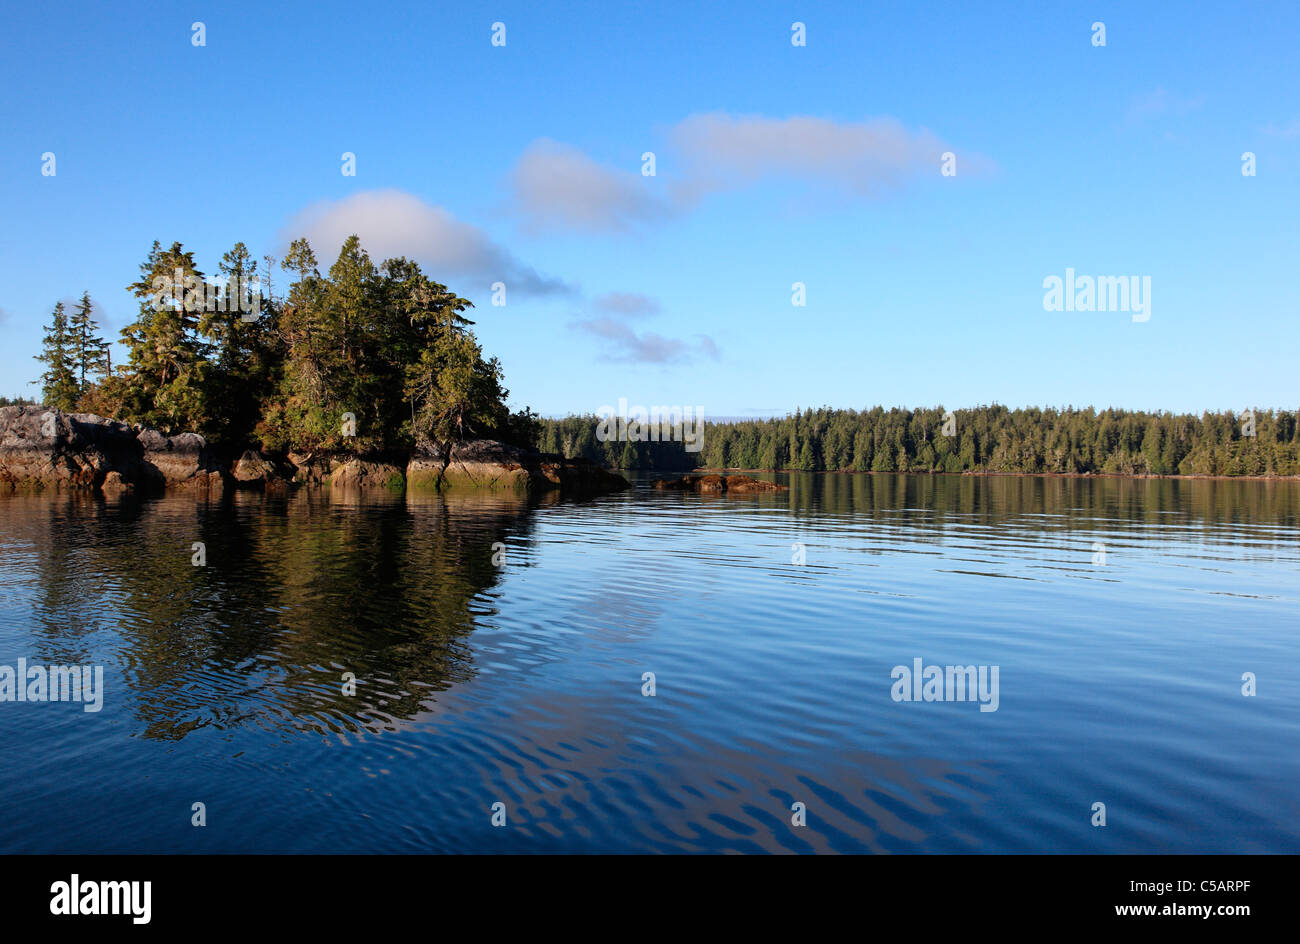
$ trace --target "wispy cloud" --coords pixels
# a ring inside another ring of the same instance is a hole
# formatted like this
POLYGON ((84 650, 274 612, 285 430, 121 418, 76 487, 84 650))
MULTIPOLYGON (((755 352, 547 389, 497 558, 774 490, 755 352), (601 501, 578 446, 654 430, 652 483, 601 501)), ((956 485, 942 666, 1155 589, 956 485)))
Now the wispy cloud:
POLYGON ((545 138, 534 141, 524 152, 511 172, 509 182, 515 209, 529 230, 566 229, 593 232, 624 230, 666 216, 671 208, 646 183, 647 179, 628 171, 602 166, 577 149, 545 138))
POLYGON ((692 362, 701 356, 717 360, 720 352, 713 340, 705 335, 697 335, 690 339, 672 338, 651 331, 637 332, 627 322, 615 318, 605 317, 576 321, 573 327, 600 340, 606 356, 615 361, 648 364, 675 364, 692 362))
POLYGON ((543 276, 492 240, 478 227, 457 219, 451 212, 398 189, 362 192, 340 200, 317 203, 298 213, 281 231, 284 242, 305 235, 315 249, 322 267, 328 268, 346 237, 356 233, 374 261, 402 255, 420 262, 434 279, 458 277, 479 281, 484 289, 497 280, 505 283, 509 292, 527 296, 576 295, 577 288, 559 279, 543 276))
POLYGON ((687 167, 679 189, 687 200, 712 191, 741 189, 770 177, 831 186, 856 197, 874 197, 898 188, 920 173, 939 174, 941 155, 950 148, 928 130, 910 131, 893 118, 879 118, 858 122, 838 122, 827 118, 797 116, 781 119, 713 113, 690 116, 671 129, 670 139, 687 167))
POLYGON ((660 313, 661 306, 656 299, 639 293, 609 292, 592 299, 591 308, 598 314, 571 322, 569 327, 599 340, 606 357, 621 362, 663 365, 689 363, 701 357, 718 360, 720 350, 708 335, 698 334, 688 339, 669 337, 653 331, 637 330, 631 323, 660 313))
MULTIPOLYGON (((665 154, 658 155, 657 170, 662 176, 645 178, 629 170, 601 165, 577 149, 544 138, 534 142, 524 151, 508 179, 515 211, 529 230, 619 232, 687 213, 709 194, 750 187, 768 179, 784 180, 803 186, 828 187, 857 199, 870 199, 898 189, 922 174, 939 175, 942 153, 953 149, 927 130, 910 131, 895 119, 884 117, 849 123, 811 116, 773 118, 715 113, 691 115, 667 130, 665 154)), ((993 168, 993 162, 978 153, 961 154, 963 174, 982 174, 993 168)))

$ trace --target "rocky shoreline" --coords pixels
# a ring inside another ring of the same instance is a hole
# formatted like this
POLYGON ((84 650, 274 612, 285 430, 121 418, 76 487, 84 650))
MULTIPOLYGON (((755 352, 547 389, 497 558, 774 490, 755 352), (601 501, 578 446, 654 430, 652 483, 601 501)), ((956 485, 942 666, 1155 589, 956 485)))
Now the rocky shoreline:
POLYGON ((156 430, 134 426, 92 414, 73 414, 31 406, 0 407, 0 490, 95 489, 107 494, 174 488, 219 493, 227 488, 258 488, 275 493, 301 487, 414 489, 418 490, 485 489, 526 493, 555 490, 592 494, 628 489, 628 480, 589 461, 534 452, 487 439, 455 443, 444 453, 437 445, 425 444, 408 457, 371 457, 296 453, 277 458, 249 450, 230 462, 214 454, 201 435, 186 433, 168 436, 156 430))

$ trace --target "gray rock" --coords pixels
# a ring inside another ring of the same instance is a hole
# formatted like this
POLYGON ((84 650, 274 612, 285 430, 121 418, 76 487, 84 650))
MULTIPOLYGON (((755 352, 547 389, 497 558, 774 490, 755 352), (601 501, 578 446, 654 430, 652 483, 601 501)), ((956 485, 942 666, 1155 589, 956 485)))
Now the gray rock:
POLYGON ((147 472, 156 482, 165 486, 194 485, 205 487, 209 484, 210 472, 215 471, 208 460, 206 442, 203 437, 193 433, 181 433, 169 437, 154 429, 140 427, 137 434, 147 472))
POLYGON ((474 440, 452 444, 446 457, 436 444, 422 443, 410 460, 406 476, 409 487, 447 489, 470 488, 532 492, 556 489, 575 492, 596 493, 624 490, 630 486, 626 479, 584 459, 567 459, 558 455, 525 450, 492 440, 474 440))
POLYGON ((91 414, 70 414, 40 406, 0 407, 0 487, 35 489, 101 488, 115 472, 109 488, 119 489, 128 485, 168 486, 191 483, 208 489, 212 483, 205 440, 191 433, 168 437, 153 429, 134 428, 123 423, 91 414))
POLYGON ((253 450, 248 450, 233 464, 232 475, 237 482, 248 484, 265 484, 275 481, 279 478, 278 472, 274 464, 253 450))

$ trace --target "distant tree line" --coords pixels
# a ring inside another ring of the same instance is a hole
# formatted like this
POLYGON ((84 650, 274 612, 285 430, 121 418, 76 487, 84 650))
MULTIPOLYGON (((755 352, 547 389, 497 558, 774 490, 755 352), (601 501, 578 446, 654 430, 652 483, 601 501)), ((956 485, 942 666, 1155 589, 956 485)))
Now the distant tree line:
POLYGON ((279 267, 290 274, 285 294, 273 292, 275 259, 264 255, 261 269, 242 241, 221 257, 218 279, 210 284, 180 242, 165 248, 156 241, 128 289, 139 301, 138 317, 121 332, 128 359, 114 370, 108 362, 107 345, 95 336, 88 294, 71 319, 56 305, 40 360, 47 368, 41 379, 44 404, 62 409, 91 412, 172 432, 196 431, 215 444, 233 449, 252 445, 271 453, 313 450, 382 453, 408 450, 418 441, 441 442, 478 436, 530 443, 538 436, 535 415, 508 411, 500 362, 484 358, 464 312, 473 305, 423 274, 418 264, 402 257, 374 265, 355 235, 347 238, 329 272, 322 274, 306 239, 294 240, 279 267))
POLYGON ((1300 475, 1300 425, 1295 412, 1262 410, 1195 415, 1109 409, 1015 409, 994 405, 953 411, 950 417, 942 408, 845 410, 828 408, 801 410, 783 418, 706 424, 701 452, 685 452, 682 442, 600 442, 596 435, 598 419, 594 415, 542 420, 539 444, 543 450, 590 458, 623 469, 683 471, 699 467, 821 471, 1071 473, 1233 475, 1300 475))

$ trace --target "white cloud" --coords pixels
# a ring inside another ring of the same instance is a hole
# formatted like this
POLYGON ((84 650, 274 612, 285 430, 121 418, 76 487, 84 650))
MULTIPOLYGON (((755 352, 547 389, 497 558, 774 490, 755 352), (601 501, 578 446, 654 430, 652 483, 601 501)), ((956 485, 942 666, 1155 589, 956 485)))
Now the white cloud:
POLYGON ((509 181, 515 211, 521 215, 528 229, 538 231, 555 228, 594 232, 621 230, 665 216, 670 210, 651 189, 654 178, 644 178, 629 171, 602 166, 576 149, 543 137, 529 145, 512 170, 509 181))
MULTIPOLYGON (((687 201, 707 192, 740 189, 772 176, 831 186, 859 197, 871 197, 900 186, 909 178, 923 172, 938 175, 942 153, 950 148, 928 131, 910 132, 894 118, 879 118, 858 122, 842 122, 805 115, 781 119, 713 113, 690 116, 671 129, 670 138, 685 167, 680 193, 687 201)), ((978 166, 979 161, 966 160, 963 169, 978 166)))
MULTIPOLYGON (((493 241, 480 228, 460 220, 443 207, 430 204, 416 196, 396 189, 362 192, 340 200, 319 202, 298 213, 281 232, 284 242, 306 235, 324 271, 332 264, 345 238, 355 233, 376 265, 389 257, 404 256, 418 261, 432 279, 445 282, 463 278, 479 282, 478 290, 486 292, 493 281, 503 281, 511 293, 536 296, 574 293, 576 289, 561 280, 542 276, 493 241)), ((468 291, 454 285, 453 290, 468 291)))
MULTIPOLYGON (((691 116, 668 129, 667 150, 657 158, 658 177, 644 178, 633 171, 602 166, 577 149, 544 138, 533 142, 520 157, 509 177, 514 209, 529 230, 563 229, 592 232, 620 232, 684 213, 709 193, 746 188, 770 177, 836 189, 857 198, 870 198, 900 187, 911 177, 927 173, 938 176, 942 154, 950 148, 927 130, 910 131, 892 117, 845 123, 806 115, 779 119, 757 116, 734 116, 718 112, 691 116)), ((992 162, 977 153, 961 153, 963 174, 980 173, 992 167, 992 162)))

